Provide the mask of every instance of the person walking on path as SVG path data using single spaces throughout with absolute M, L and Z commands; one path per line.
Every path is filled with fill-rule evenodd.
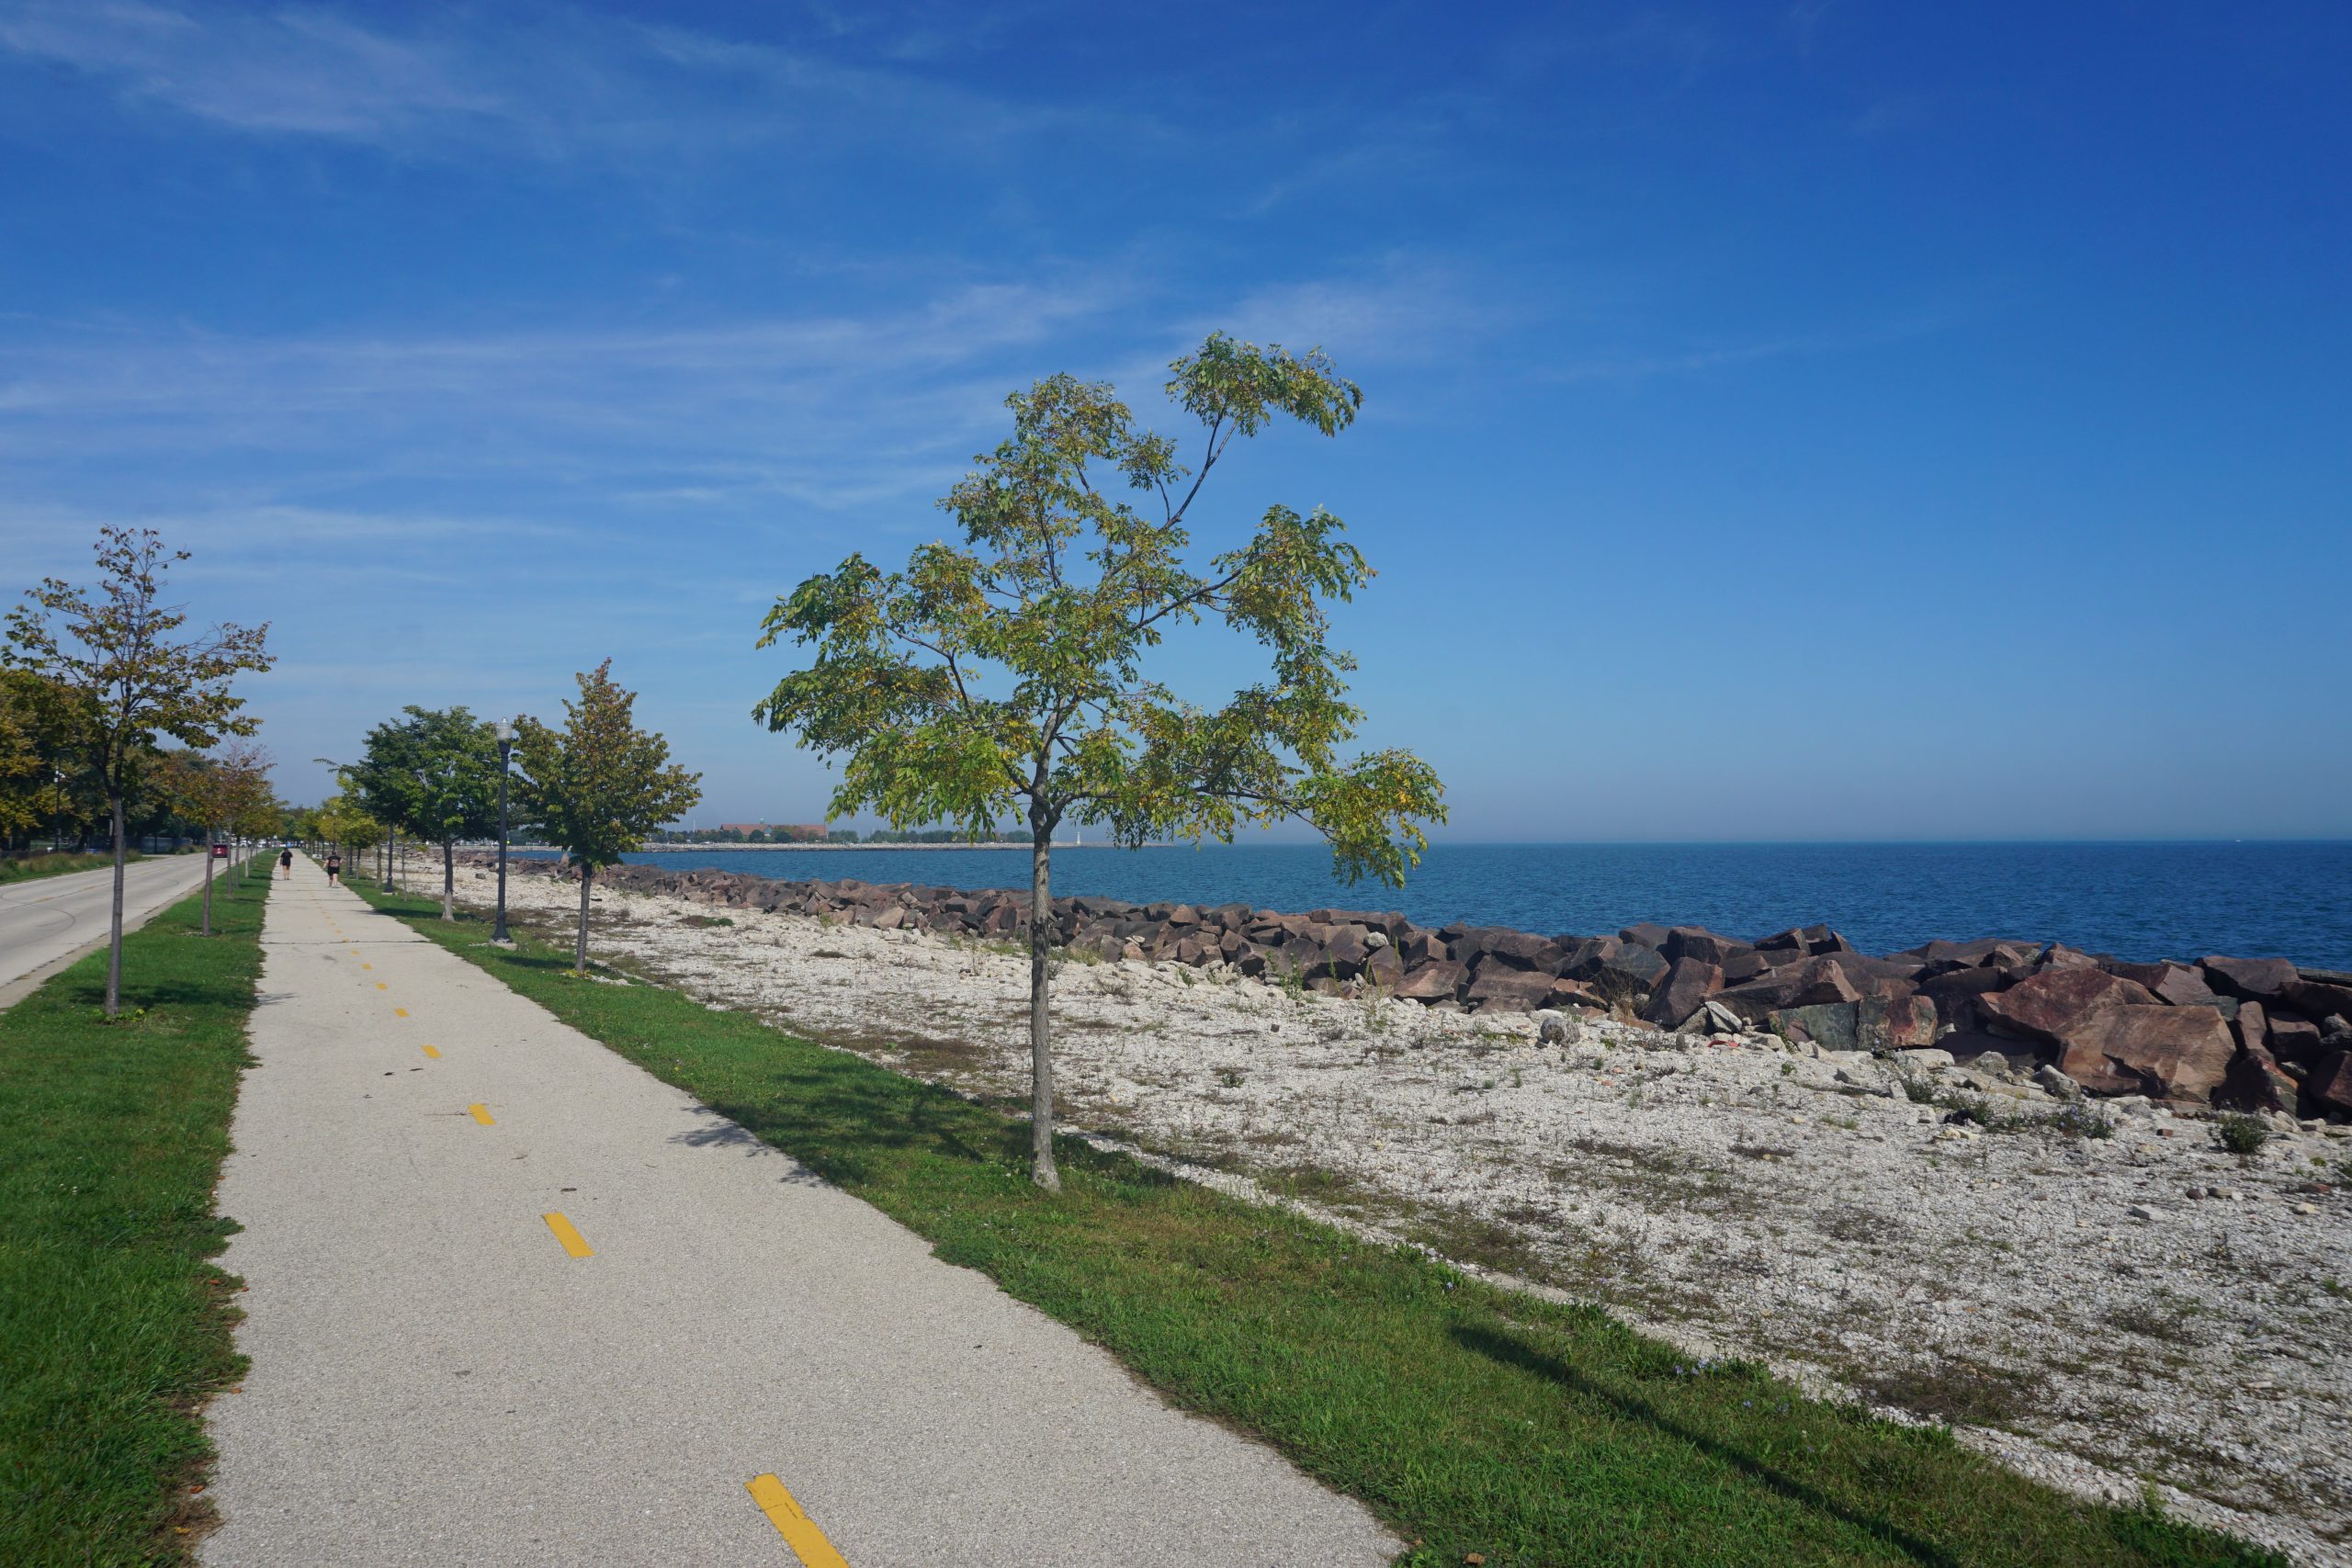
M 282 876 L 290 881 L 293 860 L 293 852 L 288 846 L 281 850 L 279 860 Z
M 340 874 L 343 863 L 339 852 L 330 850 L 325 864 L 326 880 L 330 886 L 340 886 Z

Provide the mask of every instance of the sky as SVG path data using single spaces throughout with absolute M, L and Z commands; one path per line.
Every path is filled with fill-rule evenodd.
M 1193 519 L 1204 549 L 1229 547 L 1270 504 L 1329 507 L 1381 574 L 1334 622 L 1357 659 L 1363 745 L 1412 748 L 1446 781 L 1455 840 L 2352 836 L 2352 10 L 2338 0 L 1923 6 L 1838 0 L 1751 6 L 364 5 L 0 0 L 0 592 L 86 571 L 99 525 L 150 525 L 195 554 L 174 581 L 198 617 L 269 622 L 277 668 L 247 687 L 289 798 L 316 799 L 368 728 L 407 704 L 546 715 L 604 658 L 705 785 L 699 820 L 818 820 L 830 775 L 749 713 L 797 656 L 752 645 L 775 597 L 855 549 L 888 566 L 952 526 L 934 502 L 1008 428 L 1004 396 L 1056 371 L 1114 382 L 1148 424 L 1196 435 L 1162 393 L 1167 364 L 1213 330 L 1329 354 L 1366 400 L 1343 435 L 1273 428 L 1219 465 Z M 1204 701 L 1255 675 L 1250 649 L 1204 629 L 1169 647 L 1168 678 Z

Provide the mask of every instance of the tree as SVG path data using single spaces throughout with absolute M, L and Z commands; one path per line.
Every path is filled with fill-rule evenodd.
M 209 937 L 213 879 L 211 841 L 225 835 L 251 794 L 254 780 L 265 780 L 272 763 L 265 750 L 245 741 L 231 741 L 209 756 L 191 751 L 165 753 L 159 761 L 155 779 L 159 794 L 173 810 L 198 825 L 205 842 L 206 872 L 200 932 Z
M 112 1019 L 119 1008 L 123 897 L 127 847 L 123 808 L 141 766 L 165 735 L 199 750 L 229 736 L 249 736 L 256 726 L 231 687 L 241 672 L 267 671 L 275 660 L 264 650 L 267 629 L 223 623 L 194 637 L 178 636 L 189 619 L 184 608 L 160 602 L 169 567 L 190 558 L 187 551 L 167 551 L 154 529 L 102 527 L 94 552 L 102 581 L 94 591 L 45 578 L 8 616 L 9 662 L 33 671 L 62 686 L 72 700 L 78 762 L 104 794 L 113 831 L 114 870 L 105 1014 Z
M 641 846 L 646 835 L 694 807 L 700 801 L 699 775 L 670 762 L 667 741 L 658 733 L 637 730 L 632 722 L 635 695 L 610 681 L 608 659 L 593 671 L 576 675 L 581 698 L 565 702 L 566 724 L 558 731 L 527 716 L 518 720 L 513 755 L 522 776 L 517 792 L 526 815 L 548 841 L 566 850 L 580 872 L 580 906 L 575 944 L 575 973 L 586 972 L 589 909 L 594 873 Z
M 1007 399 L 1014 431 L 943 500 L 964 539 L 920 546 L 904 571 L 886 575 L 857 555 L 803 582 L 765 617 L 760 647 L 788 637 L 817 649 L 813 666 L 785 677 L 753 716 L 843 765 L 831 816 L 875 808 L 895 826 L 947 820 L 979 837 L 1003 813 L 1025 814 L 1032 848 L 1030 950 L 1034 1179 L 1057 1190 L 1049 1007 L 1050 836 L 1066 818 L 1101 825 L 1131 848 L 1160 836 L 1231 840 L 1238 827 L 1293 818 L 1314 826 L 1333 847 L 1335 877 L 1399 883 L 1426 844 L 1419 823 L 1443 820 L 1442 788 L 1427 764 L 1399 750 L 1340 758 L 1362 716 L 1345 696 L 1352 658 L 1329 646 L 1327 604 L 1346 600 L 1374 574 L 1329 513 L 1269 506 L 1246 541 L 1190 569 L 1188 513 L 1231 442 L 1285 414 L 1329 436 L 1351 423 L 1362 396 L 1318 351 L 1301 356 L 1215 334 L 1173 366 L 1168 393 L 1204 427 L 1197 470 L 1181 465 L 1175 441 L 1139 428 L 1110 387 L 1057 375 Z M 1268 649 L 1272 674 L 1215 709 L 1193 705 L 1143 669 L 1170 629 L 1212 618 Z
M 27 670 L 0 668 L 0 850 L 43 824 L 67 813 L 71 796 L 61 777 L 62 756 L 71 729 L 66 723 L 68 700 L 52 683 Z
M 412 705 L 405 708 L 406 719 L 380 724 L 368 734 L 365 757 L 356 771 L 371 814 L 393 827 L 441 846 L 444 860 L 443 919 L 454 920 L 454 843 L 460 838 L 480 838 L 495 831 L 497 821 L 498 749 L 493 726 L 475 718 L 464 705 L 436 711 Z

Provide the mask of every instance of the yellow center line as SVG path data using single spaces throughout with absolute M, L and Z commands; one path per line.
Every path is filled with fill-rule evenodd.
M 368 963 L 363 962 L 363 970 L 372 970 L 372 964 Z
M 804 1512 L 776 1475 L 762 1474 L 744 1484 L 754 1501 L 806 1568 L 848 1568 L 847 1562 L 815 1523 Z
M 486 1126 L 494 1125 L 493 1120 L 487 1111 L 485 1104 L 475 1103 L 469 1106 L 469 1114 L 481 1124 Z
M 543 1219 L 569 1255 L 575 1258 L 585 1258 L 594 1255 L 571 1223 L 560 1213 L 543 1213 Z
M 395 1008 L 395 1013 L 396 1017 L 405 1019 L 410 1015 L 405 1008 Z
M 436 1059 L 441 1058 L 441 1054 L 435 1045 L 427 1043 L 422 1046 L 422 1050 L 428 1058 Z

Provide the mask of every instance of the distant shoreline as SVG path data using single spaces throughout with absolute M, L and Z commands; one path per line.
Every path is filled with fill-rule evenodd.
M 1029 851 L 1034 847 L 1029 841 L 996 841 L 927 843 L 862 842 L 858 843 L 767 843 L 648 844 L 636 852 L 648 854 L 687 853 L 807 852 L 946 851 L 1004 850 Z M 1113 843 L 1054 840 L 1050 847 L 1056 851 L 1092 848 L 1114 848 Z M 514 852 L 561 853 L 551 847 L 539 845 L 514 846 Z

